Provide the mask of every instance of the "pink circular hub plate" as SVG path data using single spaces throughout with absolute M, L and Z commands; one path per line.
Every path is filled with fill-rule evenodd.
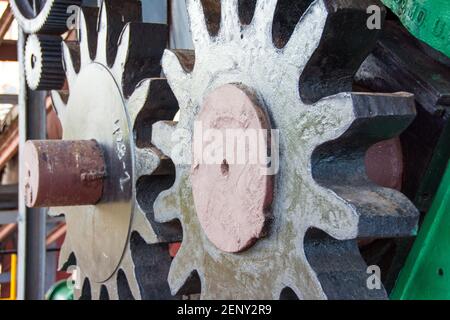
M 267 115 L 257 102 L 255 95 L 248 90 L 238 85 L 224 85 L 211 93 L 205 99 L 197 119 L 193 142 L 193 160 L 191 180 L 196 211 L 203 230 L 211 242 L 222 251 L 233 253 L 241 252 L 251 247 L 259 239 L 264 236 L 270 219 L 269 211 L 273 196 L 274 177 L 266 175 L 264 169 L 267 168 L 266 158 L 258 155 L 263 153 L 267 158 L 270 144 L 270 123 Z

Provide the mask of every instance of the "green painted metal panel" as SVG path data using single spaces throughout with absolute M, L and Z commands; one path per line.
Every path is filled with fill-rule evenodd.
M 419 210 L 426 210 L 428 209 L 439 186 L 442 178 L 445 172 L 447 162 L 450 157 L 450 120 L 447 120 L 435 149 L 434 154 L 428 169 L 421 182 L 415 201 L 414 201 Z M 449 112 L 450 114 L 450 107 Z
M 416 37 L 425 42 L 432 47 L 450 57 L 450 0 L 382 0 L 384 4 L 388 7 L 397 15 L 408 30 Z
M 450 299 L 450 162 L 447 170 L 432 206 L 424 221 L 409 257 L 401 273 L 391 296 L 392 299 L 401 300 L 431 300 Z

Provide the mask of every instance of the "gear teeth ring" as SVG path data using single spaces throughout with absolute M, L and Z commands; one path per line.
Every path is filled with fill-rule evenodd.
M 91 22 L 92 9 L 82 9 L 80 18 L 79 45 L 75 49 L 72 43 L 62 43 L 63 61 L 69 92 L 52 91 L 53 103 L 61 121 L 64 133 L 63 140 L 78 141 L 95 139 L 104 154 L 106 171 L 102 198 L 98 204 L 49 209 L 52 215 L 65 214 L 68 230 L 60 258 L 60 266 L 67 266 L 66 261 L 71 257 L 75 258 L 84 289 L 77 287 L 76 298 L 107 299 L 163 299 L 172 298 L 166 279 L 171 259 L 168 248 L 168 243 L 181 241 L 181 233 L 178 227 L 155 224 L 153 216 L 153 202 L 162 187 L 153 181 L 172 181 L 173 172 L 168 168 L 171 162 L 150 144 L 150 127 L 156 121 L 173 119 L 178 109 L 178 105 L 165 79 L 160 78 L 161 66 L 160 62 L 167 40 L 167 26 L 158 24 L 147 24 L 139 22 L 141 15 L 140 3 L 136 1 L 117 1 L 105 0 L 99 14 L 98 29 L 93 33 Z M 148 181 L 152 182 L 150 189 L 141 190 L 148 187 Z M 150 44 L 141 39 L 149 39 Z
M 39 10 L 36 15 L 30 5 L 29 1 L 25 0 L 13 0 L 9 1 L 15 17 L 23 31 L 29 34 L 37 33 L 59 35 L 67 31 L 67 22 L 71 14 L 75 13 L 68 9 L 72 6 L 80 7 L 82 0 L 46 0 L 43 6 Z
M 310 0 L 306 6 L 297 8 L 298 22 L 291 32 L 273 33 L 280 15 L 290 14 L 281 0 L 257 0 L 252 12 L 245 12 L 253 6 L 241 7 L 239 0 L 208 1 L 188 0 L 187 4 L 195 52 L 166 50 L 163 59 L 163 70 L 180 106 L 180 122 L 157 122 L 153 127 L 152 143 L 173 161 L 176 167 L 176 181 L 170 189 L 160 194 L 155 204 L 155 218 L 162 223 L 178 219 L 183 227 L 183 243 L 171 266 L 169 282 L 173 295 L 184 291 L 191 278 L 197 274 L 201 284 L 201 296 L 205 299 L 279 299 L 288 290 L 301 299 L 387 299 L 385 289 L 372 291 L 367 288 L 367 267 L 358 250 L 356 239 L 370 237 L 400 237 L 415 234 L 419 213 L 407 198 L 395 190 L 382 188 L 370 182 L 365 172 L 364 153 L 373 143 L 399 135 L 415 118 L 414 98 L 408 94 L 363 94 L 350 92 L 353 75 L 376 41 L 378 32 L 366 28 L 366 8 L 375 2 L 370 0 L 354 1 Z M 208 231 L 215 229 L 225 233 L 224 237 L 236 239 L 242 236 L 241 221 L 229 212 L 230 219 L 205 220 L 205 216 L 232 205 L 230 201 L 255 204 L 250 192 L 237 191 L 261 187 L 255 180 L 241 179 L 234 189 L 222 190 L 224 177 L 216 179 L 211 188 L 192 188 L 193 171 L 202 170 L 220 173 L 224 164 L 195 165 L 194 126 L 204 113 L 214 116 L 220 108 L 208 103 L 213 95 L 230 86 L 254 94 L 258 106 L 268 115 L 272 128 L 279 131 L 279 171 L 275 176 L 269 228 L 237 253 L 221 251 Z M 239 217 L 251 220 L 250 210 L 240 208 Z M 221 201 L 217 197 L 225 199 L 222 206 L 206 207 L 204 203 Z M 222 96 L 220 110 L 235 97 Z M 230 102 L 229 116 L 240 105 Z M 210 121 L 213 127 L 227 121 Z M 274 36 L 282 36 L 284 41 L 274 41 Z M 229 171 L 231 176 L 235 168 L 230 164 Z
M 59 36 L 43 35 L 30 35 L 27 40 L 25 51 L 25 63 L 26 77 L 28 85 L 32 90 L 59 90 L 63 88 L 65 81 L 65 74 L 62 63 L 62 51 L 61 46 L 62 40 Z

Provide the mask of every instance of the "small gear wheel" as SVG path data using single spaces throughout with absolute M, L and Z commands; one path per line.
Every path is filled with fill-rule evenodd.
M 67 31 L 67 23 L 71 15 L 77 13 L 71 10 L 71 6 L 81 6 L 81 0 L 42 0 L 38 1 L 20 0 L 11 0 L 9 1 L 15 17 L 19 25 L 23 30 L 25 32 L 30 34 L 34 33 L 49 34 L 54 34 L 59 35 Z
M 176 180 L 173 186 L 159 195 L 155 203 L 155 218 L 162 223 L 178 219 L 183 227 L 183 239 L 181 247 L 171 266 L 168 280 L 173 294 L 183 291 L 192 279 L 200 280 L 202 299 L 276 299 L 295 296 L 302 299 L 351 299 L 388 298 L 385 289 L 369 290 L 367 283 L 367 267 L 358 250 L 356 238 L 409 236 L 415 232 L 418 220 L 418 211 L 406 197 L 397 191 L 380 187 L 371 182 L 365 173 L 364 152 L 376 142 L 395 136 L 411 123 L 415 115 L 413 96 L 407 93 L 389 94 L 341 93 L 351 91 L 353 75 L 375 43 L 379 31 L 367 29 L 367 7 L 380 2 L 337 0 L 284 1 L 268 0 L 248 1 L 232 0 L 212 1 L 188 0 L 187 4 L 195 52 L 166 50 L 163 59 L 163 70 L 180 106 L 180 122 L 158 122 L 153 127 L 153 144 L 172 159 L 176 167 Z M 244 142 L 255 132 L 266 132 L 260 142 L 263 151 L 280 149 L 270 157 L 274 161 L 279 154 L 279 169 L 271 173 L 267 167 L 276 168 L 275 163 L 252 162 L 250 151 L 243 162 L 211 143 L 214 132 L 219 132 L 219 140 L 226 136 L 227 130 L 239 132 L 234 138 L 243 138 L 245 152 L 251 147 Z M 215 159 L 204 160 L 210 149 Z
M 26 77 L 28 85 L 32 90 L 59 90 L 63 88 L 65 81 L 65 74 L 62 63 L 62 53 L 61 44 L 62 40 L 59 36 L 45 35 L 30 35 L 27 40 L 25 51 L 25 65 Z
M 153 223 L 152 204 L 158 193 L 173 182 L 171 161 L 151 145 L 151 126 L 156 121 L 173 119 L 178 109 L 176 100 L 165 79 L 160 78 L 161 70 L 160 62 L 167 40 L 167 25 L 141 23 L 141 7 L 138 1 L 106 1 L 102 4 L 96 30 L 86 17 L 93 9 L 82 10 L 80 16 L 79 46 L 75 47 L 62 43 L 63 63 L 68 84 L 69 92 L 52 91 L 54 105 L 63 127 L 63 141 L 30 142 L 29 181 L 27 190 L 29 206 L 50 206 L 52 215 L 65 214 L 68 229 L 60 258 L 61 266 L 78 265 L 82 286 L 75 291 L 76 298 L 107 299 L 159 299 L 172 297 L 166 279 L 171 259 L 168 248 L 169 243 L 179 241 L 181 237 L 178 226 L 166 226 Z

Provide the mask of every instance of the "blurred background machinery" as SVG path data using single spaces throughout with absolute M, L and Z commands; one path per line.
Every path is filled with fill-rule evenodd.
M 0 58 L 1 62 L 0 115 L 0 297 L 10 299 L 51 299 L 140 299 L 197 298 L 200 292 L 203 298 L 271 297 L 292 298 L 318 297 L 339 298 L 447 298 L 450 286 L 445 256 L 446 228 L 450 214 L 447 170 L 450 153 L 449 109 L 450 105 L 450 4 L 445 0 L 385 0 L 386 20 L 382 29 L 369 32 L 360 28 L 371 14 L 365 9 L 372 4 L 382 6 L 380 1 L 310 1 L 266 1 L 276 4 L 265 23 L 273 25 L 272 39 L 278 48 L 284 47 L 295 33 L 295 27 L 304 13 L 314 6 L 314 12 L 327 12 L 328 24 L 317 50 L 299 75 L 302 99 L 312 103 L 323 97 L 353 89 L 355 97 L 402 91 L 412 93 L 405 101 L 415 101 L 416 115 L 410 117 L 406 111 L 397 120 L 395 129 L 374 125 L 378 130 L 368 132 L 369 122 L 378 122 L 374 116 L 348 134 L 348 144 L 330 144 L 316 155 L 315 179 L 361 210 L 362 222 L 358 226 L 359 241 L 337 241 L 318 232 L 307 232 L 304 247 L 308 268 L 313 276 L 307 285 L 292 280 L 306 271 L 286 275 L 285 288 L 268 280 L 251 280 L 242 269 L 229 267 L 257 262 L 275 251 L 261 228 L 262 239 L 237 244 L 239 256 L 222 253 L 230 249 L 218 245 L 203 221 L 195 222 L 202 213 L 190 208 L 198 195 L 207 192 L 203 184 L 184 185 L 186 170 L 168 150 L 169 125 L 189 128 L 189 122 L 172 122 L 179 105 L 181 120 L 204 116 L 186 111 L 191 103 L 200 105 L 204 95 L 198 88 L 213 81 L 198 75 L 201 71 L 218 68 L 227 61 L 226 55 L 214 63 L 214 58 L 227 52 L 228 41 L 252 41 L 254 34 L 237 31 L 237 38 L 229 38 L 238 22 L 225 19 L 233 10 L 231 3 L 238 3 L 239 24 L 250 27 L 262 1 L 253 0 L 221 1 L 209 0 L 190 1 L 178 0 L 106 1 L 84 0 L 0 1 Z M 116 133 L 130 132 L 132 144 L 114 144 L 126 148 L 124 169 L 114 169 L 113 177 L 93 174 L 91 163 L 87 168 L 89 181 L 101 181 L 98 198 L 87 202 L 77 197 L 64 198 L 64 190 L 37 180 L 39 198 L 22 184 L 35 178 L 19 168 L 26 151 L 42 156 L 42 150 L 68 150 L 61 140 L 79 142 L 94 138 L 101 141 L 103 151 L 109 140 L 103 141 L 100 132 L 109 130 L 107 122 L 106 107 L 116 103 L 132 113 L 118 117 Z M 105 218 L 103 230 L 90 230 L 89 209 L 80 205 L 111 200 L 115 193 L 110 191 L 121 186 L 129 189 L 127 199 L 118 199 L 131 208 L 116 208 L 134 218 L 130 224 Z M 385 106 L 392 106 L 391 117 L 410 103 L 385 97 L 363 102 L 358 107 L 372 106 L 380 118 L 387 116 Z M 382 215 L 390 212 L 378 201 L 360 198 L 365 185 L 382 198 L 394 199 L 392 213 L 404 218 L 385 224 Z M 383 292 L 368 292 L 363 286 L 367 264 L 380 266 Z M 349 154 L 355 155 L 353 171 L 370 180 L 349 177 L 326 163 L 348 163 Z M 169 82 L 160 77 L 159 62 L 163 49 L 162 40 L 181 64 L 183 72 L 177 72 L 176 61 L 165 55 L 162 63 Z M 235 49 L 233 61 L 245 72 L 235 82 L 244 81 L 248 58 L 245 53 Z M 143 39 L 147 27 L 143 24 L 166 25 L 163 41 L 154 29 Z M 284 221 L 276 213 L 284 194 L 275 193 L 273 205 L 276 221 Z M 250 82 L 265 101 L 273 98 L 266 89 Z M 74 275 L 83 281 L 74 289 L 66 279 Z M 217 36 L 223 49 L 214 48 L 206 39 Z M 276 109 L 269 109 L 270 120 L 280 127 Z M 198 28 L 204 16 L 209 35 L 202 34 Z M 95 235 L 101 231 L 105 237 L 117 237 L 116 245 Z M 243 289 L 231 281 L 241 277 L 248 286 Z M 94 128 L 83 121 L 83 114 L 90 113 Z M 314 43 L 314 33 L 307 31 L 304 42 Z M 286 237 L 285 242 L 272 244 L 280 249 L 294 240 Z M 349 184 L 342 188 L 332 179 L 333 175 Z M 84 77 L 83 86 L 74 86 L 75 77 Z M 310 227 L 310 219 L 300 219 L 296 224 Z M 337 233 L 333 237 L 343 240 L 356 237 Z M 111 157 L 106 150 L 106 168 L 111 171 Z M 97 66 L 106 73 L 103 79 L 98 72 L 88 73 Z M 229 81 L 236 73 L 217 72 Z M 124 54 L 118 73 L 114 60 Z M 182 235 L 178 222 L 161 223 L 180 218 L 184 231 Z M 74 104 L 82 104 L 84 112 L 75 112 Z M 99 252 L 109 252 L 107 259 L 99 259 Z M 336 262 L 329 268 L 324 268 L 324 260 Z M 229 296 L 217 289 L 228 285 Z M 182 80 L 185 72 L 198 78 Z M 419 230 L 416 224 L 419 217 L 411 203 L 420 210 Z M 40 140 L 26 148 L 27 140 Z M 69 162 L 77 152 L 65 154 Z M 293 163 L 281 163 L 285 171 Z M 122 33 L 125 23 L 132 21 L 131 25 Z M 79 219 L 85 222 L 84 227 L 76 226 Z M 43 207 L 53 207 L 51 216 Z M 161 78 L 141 83 L 150 77 Z M 208 262 L 212 255 L 217 263 Z M 358 281 L 348 284 L 349 277 Z M 342 156 L 326 157 L 334 153 Z M 41 165 L 37 156 L 36 167 Z M 296 59 L 294 54 L 288 64 Z

